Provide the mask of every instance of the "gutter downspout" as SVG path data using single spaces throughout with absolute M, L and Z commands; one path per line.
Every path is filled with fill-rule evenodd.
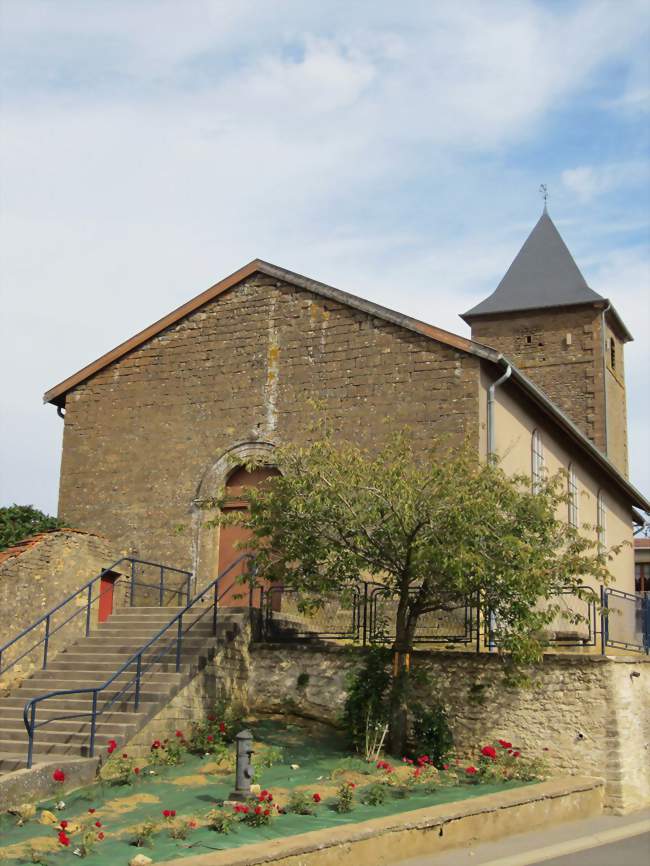
M 604 454 L 608 457 L 608 424 L 607 391 L 607 373 L 606 356 L 607 352 L 606 341 L 606 324 L 605 317 L 607 313 L 611 308 L 611 301 L 608 301 L 607 306 L 602 310 L 601 317 L 601 334 L 603 374 L 604 419 L 603 417 L 604 429 Z
M 508 362 L 503 359 L 507 366 L 505 373 L 498 379 L 491 384 L 488 389 L 487 404 L 487 451 L 488 459 L 494 458 L 495 453 L 495 432 L 494 413 L 495 395 L 496 389 L 508 380 L 512 373 L 512 367 Z
M 495 395 L 496 389 L 507 381 L 510 377 L 512 373 L 512 367 L 508 362 L 503 359 L 507 366 L 504 374 L 490 385 L 488 389 L 487 404 L 487 454 L 489 462 L 494 459 L 496 450 L 495 441 L 495 428 L 494 415 Z M 496 645 L 494 640 L 495 622 L 494 614 L 490 611 L 489 622 L 489 651 L 494 652 Z

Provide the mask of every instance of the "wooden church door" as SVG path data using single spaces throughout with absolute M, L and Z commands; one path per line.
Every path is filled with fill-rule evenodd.
M 280 474 L 277 469 L 270 467 L 262 467 L 249 471 L 243 467 L 238 467 L 229 476 L 226 483 L 226 492 L 229 502 L 223 507 L 225 512 L 246 511 L 247 507 L 244 497 L 245 489 L 263 484 L 267 479 Z M 250 531 L 240 526 L 221 526 L 219 530 L 219 544 L 218 573 L 220 574 L 245 551 L 245 543 L 250 536 Z M 247 562 L 242 560 L 224 579 L 224 585 L 220 587 L 220 593 L 223 597 L 220 603 L 225 606 L 249 606 L 248 586 L 237 582 L 237 578 L 247 570 Z M 259 606 L 259 594 L 254 592 L 254 605 Z

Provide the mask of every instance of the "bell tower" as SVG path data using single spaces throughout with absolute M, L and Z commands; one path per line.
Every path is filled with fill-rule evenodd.
M 628 470 L 626 400 L 624 366 L 624 344 L 633 339 L 610 301 L 589 287 L 547 211 L 546 205 L 540 218 L 494 292 L 460 317 L 472 327 L 472 339 L 495 348 L 515 363 L 560 408 L 625 476 Z

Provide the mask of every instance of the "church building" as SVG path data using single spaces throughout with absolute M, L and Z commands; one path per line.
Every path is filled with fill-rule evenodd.
M 638 509 L 650 510 L 650 502 L 628 481 L 624 346 L 632 337 L 611 302 L 587 285 L 546 210 L 493 294 L 461 316 L 472 328 L 471 340 L 258 259 L 251 262 L 46 392 L 44 400 L 55 405 L 65 420 L 58 515 L 69 525 L 105 535 L 120 549 L 193 571 L 200 587 L 236 556 L 229 532 L 213 528 L 197 503 L 225 486 L 237 487 L 260 480 L 237 466 L 254 457 L 273 469 L 273 449 L 281 442 L 307 443 L 316 399 L 337 436 L 374 448 L 388 432 L 408 425 L 417 444 L 424 449 L 441 433 L 455 441 L 469 439 L 481 458 L 498 453 L 506 471 L 529 473 L 532 482 L 544 471 L 568 470 L 568 521 L 598 525 L 601 541 L 608 546 L 631 540 Z M 631 542 L 611 565 L 617 588 L 634 592 L 634 560 Z

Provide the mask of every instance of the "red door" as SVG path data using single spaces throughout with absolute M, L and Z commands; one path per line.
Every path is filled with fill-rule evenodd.
M 98 621 L 101 623 L 105 622 L 113 611 L 114 584 L 116 579 L 116 575 L 108 574 L 101 577 L 100 584 L 100 591 L 98 617 Z
M 224 508 L 225 512 L 246 511 L 246 502 L 242 497 L 246 488 L 263 484 L 265 480 L 279 474 L 278 470 L 273 468 L 260 468 L 250 471 L 240 466 L 232 472 L 226 483 L 228 502 Z M 220 574 L 235 560 L 245 552 L 245 542 L 250 536 L 249 530 L 239 526 L 221 526 L 219 532 L 219 556 L 218 573 Z M 249 603 L 249 589 L 247 585 L 237 582 L 237 578 L 247 571 L 247 563 L 245 559 L 229 572 L 220 587 L 221 605 L 247 607 Z M 253 606 L 259 606 L 259 593 L 254 592 Z

